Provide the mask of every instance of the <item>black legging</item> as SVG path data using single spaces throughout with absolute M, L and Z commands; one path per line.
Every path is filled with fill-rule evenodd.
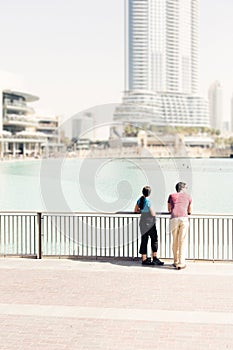
M 150 236 L 151 240 L 151 246 L 152 252 L 157 252 L 158 248 L 158 238 L 157 229 L 155 224 L 153 224 L 153 225 L 146 233 L 142 233 L 141 238 L 141 243 L 139 253 L 145 255 L 147 255 L 147 248 L 149 236 Z M 143 230 L 142 228 L 141 233 Z

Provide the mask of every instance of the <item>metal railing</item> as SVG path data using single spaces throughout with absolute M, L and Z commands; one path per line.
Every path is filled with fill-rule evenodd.
M 0 256 L 26 256 L 40 258 L 48 256 L 77 258 L 81 257 L 96 258 L 139 258 L 140 237 L 139 222 L 140 215 L 132 213 L 67 213 L 1 212 L 0 217 Z M 189 217 L 190 225 L 187 243 L 187 258 L 194 260 L 224 260 L 233 261 L 233 215 L 193 215 Z M 172 258 L 172 239 L 169 229 L 169 215 L 165 213 L 157 213 L 156 223 L 159 239 L 159 258 Z M 150 250 L 148 245 L 148 255 Z

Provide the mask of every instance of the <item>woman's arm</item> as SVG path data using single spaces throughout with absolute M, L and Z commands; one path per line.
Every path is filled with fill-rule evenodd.
M 137 203 L 136 204 L 134 210 L 135 213 L 140 213 L 140 209 Z
M 152 208 L 151 206 L 149 209 L 151 216 L 155 216 L 155 213 L 153 209 Z

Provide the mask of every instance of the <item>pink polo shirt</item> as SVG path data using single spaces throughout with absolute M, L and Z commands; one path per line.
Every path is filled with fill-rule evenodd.
M 177 192 L 179 193 L 170 194 L 168 199 L 168 203 L 170 203 L 171 207 L 171 218 L 183 217 L 187 217 L 188 215 L 188 208 L 192 201 L 191 197 L 185 192 Z

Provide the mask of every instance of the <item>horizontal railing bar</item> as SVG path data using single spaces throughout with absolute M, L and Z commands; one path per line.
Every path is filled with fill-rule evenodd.
M 122 215 L 140 216 L 140 213 L 130 212 L 131 211 L 119 212 L 68 212 L 38 211 L 2 211 L 1 210 L 0 215 L 20 215 L 18 214 L 25 215 L 30 215 L 35 216 L 39 213 L 43 215 L 55 215 L 74 216 L 72 215 L 78 216 L 76 215 L 85 216 L 112 216 L 123 217 Z M 212 214 L 204 213 L 194 213 L 190 215 L 189 214 L 189 218 L 216 218 L 220 217 L 229 218 L 233 218 L 233 214 L 211 213 Z M 171 215 L 167 212 L 156 212 L 156 216 L 169 216 Z

